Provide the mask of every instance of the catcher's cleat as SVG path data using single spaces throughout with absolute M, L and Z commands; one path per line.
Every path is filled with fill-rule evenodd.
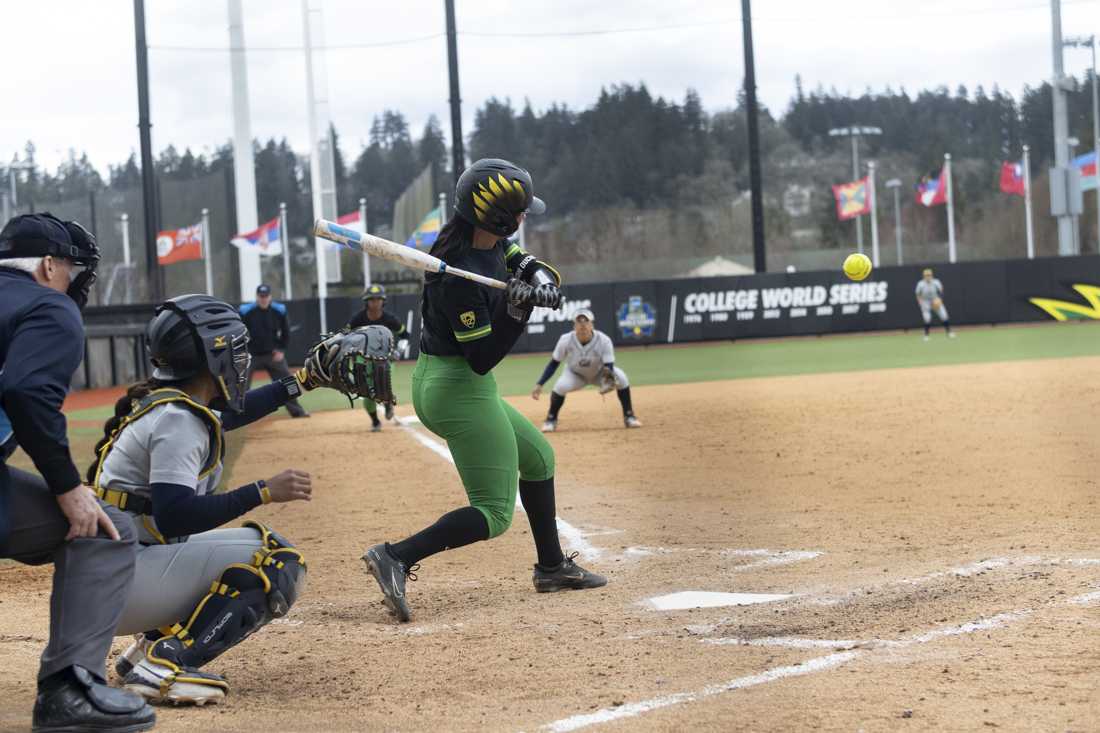
M 147 639 L 144 633 L 134 634 L 134 640 L 129 646 L 116 660 L 114 666 L 115 671 L 120 680 L 125 678 L 141 660 L 145 659 L 146 653 L 154 642 Z
M 632 415 L 624 416 L 624 424 L 627 429 L 634 428 L 638 428 L 642 427 L 642 423 L 636 416 Z
M 574 558 L 579 554 L 575 552 L 564 558 L 556 568 L 546 570 L 536 563 L 534 567 L 533 580 L 535 591 L 542 593 L 564 590 L 598 588 L 606 585 L 607 581 L 605 577 L 588 571 L 575 563 Z
M 385 418 L 388 420 L 394 420 L 394 405 L 391 403 L 385 403 Z
M 168 666 L 150 661 L 147 657 L 137 663 L 124 680 L 124 688 L 140 695 L 150 702 L 202 706 L 208 704 L 217 704 L 225 700 L 228 683 L 220 676 L 189 668 L 181 668 L 178 673 Z
M 544 433 L 550 433 L 556 431 L 557 421 L 556 419 L 547 419 L 543 424 L 541 430 Z
M 376 579 L 383 594 L 385 604 L 392 614 L 401 622 L 408 622 L 411 618 L 411 612 L 405 597 L 406 578 L 416 581 L 415 571 L 419 566 L 406 567 L 404 563 L 393 557 L 387 549 L 386 544 L 382 543 L 371 547 L 362 558 L 366 563 L 368 572 Z

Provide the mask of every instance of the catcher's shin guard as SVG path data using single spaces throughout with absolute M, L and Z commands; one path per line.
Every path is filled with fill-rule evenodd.
M 155 669 L 159 696 L 140 687 L 150 687 L 147 681 L 139 679 L 137 667 L 127 678 L 126 683 L 148 697 L 184 702 L 198 699 L 172 694 L 173 685 L 216 687 L 224 691 L 229 687 L 219 676 L 200 673 L 198 669 L 240 642 L 275 618 L 284 617 L 297 598 L 304 584 L 306 565 L 301 553 L 282 537 L 258 522 L 248 520 L 245 524 L 261 533 L 262 547 L 254 553 L 251 564 L 235 563 L 226 568 L 187 620 L 161 630 L 166 634 L 156 641 L 146 654 L 147 672 Z

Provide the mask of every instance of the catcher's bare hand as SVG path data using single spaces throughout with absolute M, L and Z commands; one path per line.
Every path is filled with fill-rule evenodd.
M 311 501 L 312 487 L 310 473 L 296 469 L 287 469 L 266 481 L 272 501 L 281 503 L 298 500 Z
M 542 392 L 542 385 L 536 384 L 531 393 L 531 397 L 535 400 L 539 400 Z

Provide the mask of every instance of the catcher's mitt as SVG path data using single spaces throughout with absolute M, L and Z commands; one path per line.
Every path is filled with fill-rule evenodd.
M 360 397 L 384 404 L 394 404 L 396 400 L 393 394 L 391 378 L 391 358 L 394 346 L 392 333 L 387 327 L 373 325 L 345 331 L 323 335 L 322 340 L 311 348 L 307 356 L 305 366 L 299 374 L 299 379 L 305 388 L 327 387 L 341 392 L 351 400 Z
M 943 305 L 942 299 L 937 297 L 933 300 L 932 305 L 933 309 L 939 310 Z
M 597 377 L 597 381 L 598 393 L 603 395 L 615 389 L 616 385 L 614 374 L 612 370 L 605 366 L 600 371 Z

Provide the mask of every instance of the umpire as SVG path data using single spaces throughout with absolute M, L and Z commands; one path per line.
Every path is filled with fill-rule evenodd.
M 82 481 L 71 457 L 61 408 L 73 374 L 81 362 L 85 338 L 80 309 L 94 280 L 99 254 L 93 237 L 75 222 L 64 222 L 47 213 L 14 217 L 0 232 L 0 408 L 12 432 L 0 461 L 0 556 L 31 565 L 54 563 L 48 644 L 41 658 L 33 717 L 33 731 L 145 731 L 155 725 L 155 713 L 139 696 L 105 685 L 105 662 L 134 577 L 136 531 L 126 514 L 102 502 Z M 34 462 L 38 476 L 5 465 L 16 442 Z
M 255 302 L 241 306 L 240 315 L 249 332 L 249 351 L 252 356 L 246 389 L 250 389 L 254 372 L 259 368 L 266 369 L 273 381 L 290 376 L 285 357 L 290 331 L 286 314 L 286 306 L 273 300 L 270 287 L 264 283 L 257 287 Z M 290 415 L 295 418 L 309 417 L 309 413 L 298 403 L 297 399 L 292 399 L 285 404 Z

